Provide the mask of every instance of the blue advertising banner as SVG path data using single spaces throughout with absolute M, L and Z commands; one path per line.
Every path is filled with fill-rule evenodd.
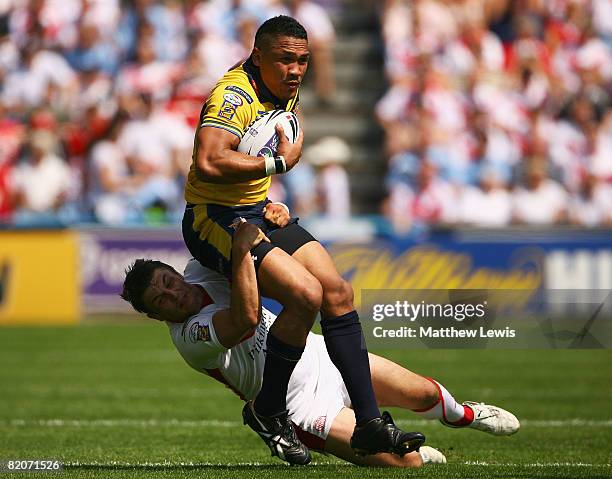
M 178 271 L 182 272 L 190 256 L 183 242 L 181 233 L 175 229 L 126 230 L 116 229 L 93 229 L 80 231 L 81 269 L 84 311 L 88 313 L 116 312 L 127 313 L 132 311 L 129 305 L 118 296 L 121 292 L 126 268 L 138 258 L 156 259 L 168 263 Z
M 548 230 L 463 230 L 432 233 L 425 237 L 414 239 L 385 238 L 359 243 L 326 243 L 341 274 L 352 282 L 359 305 L 361 290 L 394 289 L 477 289 L 488 290 L 495 289 L 612 290 L 612 231 Z M 98 229 L 81 231 L 81 258 L 84 307 L 87 312 L 120 311 L 126 312 L 130 310 L 119 297 L 126 267 L 137 258 L 142 257 L 163 260 L 181 272 L 189 257 L 179 231 L 161 229 L 137 230 Z
M 363 289 L 590 289 L 612 290 L 612 231 L 598 231 L 546 230 L 542 231 L 524 230 L 487 231 L 461 230 L 449 232 L 438 232 L 418 240 L 385 239 L 361 244 L 330 244 L 329 248 L 341 274 L 351 281 L 357 294 Z

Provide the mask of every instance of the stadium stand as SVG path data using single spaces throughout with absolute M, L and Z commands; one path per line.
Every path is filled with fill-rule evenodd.
M 537 225 L 574 224 L 588 226 L 612 224 L 612 111 L 610 105 L 612 73 L 610 3 L 603 1 L 501 1 L 479 0 L 453 1 L 421 0 L 412 1 L 388 0 L 380 13 L 385 49 L 385 67 L 389 88 L 376 107 L 377 118 L 385 132 L 385 151 L 388 158 L 387 196 L 382 209 L 398 231 L 407 231 L 417 225 L 470 225 L 502 227 L 512 224 Z
M 281 13 L 293 14 L 309 29 L 313 51 L 312 69 L 301 92 L 307 148 L 335 138 L 349 146 L 350 161 L 335 161 L 333 170 L 320 155 L 306 155 L 300 166 L 277 182 L 271 194 L 290 202 L 302 217 L 328 213 L 325 198 L 338 191 L 320 191 L 303 185 L 349 181 L 351 215 L 383 213 L 399 234 L 420 226 L 465 225 L 484 226 L 575 224 L 589 227 L 612 224 L 612 114 L 609 107 L 612 81 L 610 6 L 605 0 L 492 1 L 488 0 L 388 0 L 380 3 L 360 0 L 265 0 L 247 1 L 105 0 L 4 0 L 0 6 L 0 223 L 11 226 L 47 226 L 97 222 L 114 226 L 179 222 L 183 205 L 182 186 L 190 160 L 194 128 L 202 103 L 212 86 L 228 67 L 249 55 L 254 30 L 267 17 Z M 54 163 L 52 180 L 34 183 Z

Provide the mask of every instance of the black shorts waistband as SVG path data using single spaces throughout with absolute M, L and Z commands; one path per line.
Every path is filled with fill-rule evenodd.
M 215 208 L 225 208 L 234 210 L 247 209 L 261 205 L 264 206 L 272 201 L 267 198 L 259 202 L 252 204 L 233 205 L 233 206 L 224 205 L 212 203 L 204 203 L 199 205 L 205 205 Z M 199 204 L 195 204 L 187 202 L 185 207 L 192 209 Z

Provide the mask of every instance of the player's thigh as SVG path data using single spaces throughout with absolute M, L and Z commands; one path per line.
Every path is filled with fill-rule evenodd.
M 338 315 L 346 313 L 353 309 L 353 293 L 352 288 L 348 282 L 344 280 L 338 271 L 331 257 L 327 251 L 319 242 L 314 241 L 305 244 L 294 253 L 293 257 L 302 264 L 314 276 L 318 279 L 322 286 L 324 295 L 323 299 L 322 312 L 328 315 Z
M 322 294 L 322 288 L 317 279 L 299 262 L 279 248 L 273 248 L 266 255 L 259 266 L 257 275 L 261 293 L 265 296 L 276 300 L 284 306 L 296 305 L 316 312 L 320 309 Z
M 395 407 L 400 407 L 408 409 L 423 409 L 434 405 L 438 398 L 438 392 L 435 386 L 427 379 L 383 357 L 370 353 L 369 358 L 372 382 L 377 401 L 380 406 Z
M 186 205 L 182 223 L 183 238 L 191 254 L 203 265 L 224 274 L 227 278 L 231 278 L 231 257 L 234 229 L 232 225 L 239 218 L 243 218 L 262 229 L 266 232 L 266 226 L 263 215 L 263 208 L 267 201 L 263 201 L 252 205 L 228 206 L 213 204 Z M 273 246 L 268 243 L 262 243 L 252 250 L 257 270 L 264 257 Z
M 231 274 L 231 262 L 232 232 L 209 216 L 207 205 L 187 205 L 182 222 L 182 232 L 185 243 L 191 255 L 203 265 L 220 273 L 229 278 Z
M 355 425 L 355 416 L 353 410 L 348 408 L 343 408 L 335 418 L 325 442 L 325 452 L 332 454 L 337 457 L 358 465 L 386 467 L 418 467 L 422 465 L 422 459 L 418 453 L 411 453 L 401 457 L 395 455 L 384 453 L 362 457 L 356 456 L 350 446 L 350 441 Z

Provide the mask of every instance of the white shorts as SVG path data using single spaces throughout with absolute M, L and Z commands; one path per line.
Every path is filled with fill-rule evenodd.
M 310 333 L 308 337 L 305 350 L 290 379 L 287 397 L 287 407 L 299 437 L 310 448 L 323 450 L 324 442 L 338 413 L 345 407 L 351 407 L 351 401 L 342 378 L 339 372 L 330 359 L 322 336 Z

